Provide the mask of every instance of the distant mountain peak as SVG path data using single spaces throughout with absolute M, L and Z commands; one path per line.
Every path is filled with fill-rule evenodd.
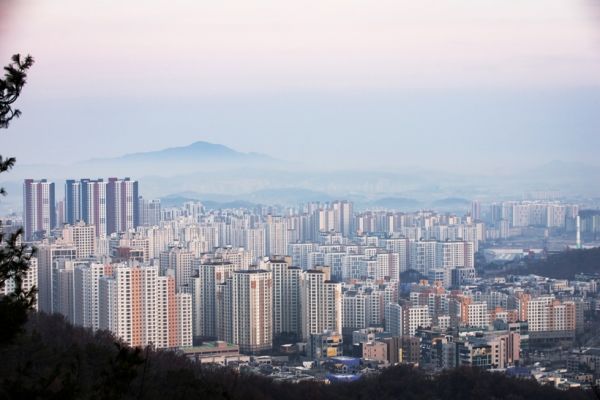
M 138 175 L 145 176 L 149 175 L 170 176 L 198 171 L 220 171 L 236 169 L 284 167 L 293 168 L 292 163 L 255 152 L 245 153 L 234 150 L 224 145 L 201 141 L 196 141 L 186 146 L 172 147 L 156 151 L 132 153 L 112 158 L 98 158 L 80 162 L 73 164 L 81 171 L 94 171 L 103 170 L 105 174 Z
M 80 164 L 90 162 L 102 162 L 107 161 L 120 162 L 118 161 L 126 162 L 133 161 L 137 162 L 144 161 L 160 161 L 165 160 L 182 161 L 199 157 L 206 158 L 222 158 L 242 160 L 258 159 L 267 160 L 275 160 L 266 155 L 254 152 L 247 153 L 239 152 L 221 144 L 217 144 L 204 141 L 196 141 L 187 146 L 171 147 L 160 150 L 145 152 L 130 153 L 122 156 L 110 158 L 96 158 L 89 160 L 80 162 L 75 164 Z

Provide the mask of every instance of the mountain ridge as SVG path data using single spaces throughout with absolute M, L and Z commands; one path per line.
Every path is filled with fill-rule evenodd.
M 98 158 L 94 158 L 77 162 L 71 165 L 83 164 L 91 162 L 102 162 L 107 160 L 120 161 L 138 161 L 141 159 L 146 159 L 155 157 L 164 158 L 168 158 L 186 156 L 222 157 L 253 158 L 270 159 L 275 160 L 274 158 L 264 154 L 253 152 L 247 153 L 239 152 L 224 145 L 201 141 L 197 141 L 185 146 L 169 147 L 161 150 L 131 153 L 116 157 Z

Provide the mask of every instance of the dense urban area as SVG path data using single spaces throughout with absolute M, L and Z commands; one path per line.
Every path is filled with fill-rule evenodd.
M 21 240 L 37 249 L 23 283 L 25 288 L 38 287 L 37 316 L 31 317 L 27 330 L 70 329 L 90 338 L 106 335 L 103 339 L 79 339 L 81 346 L 90 340 L 110 346 L 111 339 L 152 352 L 164 369 L 173 362 L 210 367 L 210 372 L 226 382 L 230 373 L 237 372 L 278 383 L 331 383 L 388 379 L 402 381 L 398 375 L 425 386 L 432 375 L 440 379 L 489 379 L 466 367 L 499 372 L 504 378 L 525 377 L 556 389 L 594 388 L 600 380 L 600 298 L 597 294 L 600 277 L 600 251 L 596 237 L 600 211 L 584 205 L 563 203 L 560 192 L 544 190 L 523 192 L 524 200 L 483 204 L 475 199 L 463 216 L 429 210 L 402 212 L 386 210 L 354 211 L 352 202 L 308 203 L 292 207 L 257 205 L 253 208 L 208 210 L 198 201 L 187 201 L 179 207 L 161 207 L 161 200 L 143 198 L 134 179 L 67 180 L 64 200 L 57 199 L 54 182 L 25 180 L 23 190 L 23 214 L 6 215 L 1 228 L 5 234 L 23 229 Z M 41 333 L 42 337 L 61 336 L 56 333 Z M 4 293 L 14 290 L 8 281 Z

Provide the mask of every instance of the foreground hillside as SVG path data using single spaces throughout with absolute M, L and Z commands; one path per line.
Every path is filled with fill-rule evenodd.
M 511 270 L 510 273 L 527 274 L 532 274 L 539 275 L 551 278 L 573 280 L 576 273 L 584 272 L 585 273 L 600 273 L 600 248 L 594 248 L 583 250 L 571 250 L 555 255 L 550 256 L 545 260 L 535 260 L 528 263 L 527 265 L 516 270 Z
M 48 399 L 118 399 L 125 398 L 148 399 L 285 399 L 444 399 L 586 399 L 595 398 L 592 394 L 577 390 L 562 392 L 550 387 L 542 387 L 536 382 L 463 367 L 434 377 L 429 377 L 408 366 L 398 366 L 387 369 L 382 374 L 363 378 L 357 382 L 326 385 L 312 382 L 300 384 L 276 383 L 265 377 L 249 374 L 240 375 L 221 369 L 204 369 L 170 352 L 136 351 L 125 347 L 118 351 L 111 334 L 71 326 L 62 316 L 40 313 L 31 315 L 24 334 L 13 345 L 0 350 L 0 376 L 2 387 L 2 397 L 9 399 L 43 398 Z

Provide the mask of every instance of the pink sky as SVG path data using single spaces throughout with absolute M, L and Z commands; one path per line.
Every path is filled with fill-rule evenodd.
M 24 0 L 3 16 L 0 44 L 0 59 L 6 59 L 14 52 L 31 53 L 37 58 L 35 71 L 30 75 L 35 97 L 124 96 L 209 95 L 268 92 L 371 90 L 413 88 L 493 88 L 570 87 L 600 84 L 600 37 L 596 34 L 589 1 L 539 0 L 492 0 L 296 1 L 136 1 Z

